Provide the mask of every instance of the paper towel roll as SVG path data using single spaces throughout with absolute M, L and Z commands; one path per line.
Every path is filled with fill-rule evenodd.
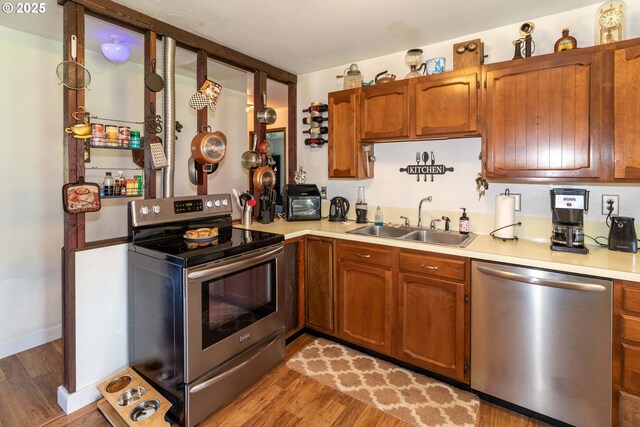
M 498 195 L 496 197 L 494 223 L 494 230 L 510 225 L 515 223 L 515 213 L 516 197 L 512 196 L 506 196 Z M 506 239 L 514 239 L 514 227 L 507 227 L 493 233 L 495 237 Z

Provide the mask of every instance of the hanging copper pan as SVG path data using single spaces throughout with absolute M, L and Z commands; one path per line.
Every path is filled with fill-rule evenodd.
M 265 187 L 270 189 L 274 189 L 276 178 L 274 171 L 268 166 L 259 166 L 255 171 L 253 175 L 253 181 L 254 187 L 260 191 Z
M 216 164 L 223 160 L 226 153 L 226 148 L 227 140 L 225 134 L 219 131 L 214 132 L 203 132 L 199 133 L 192 139 L 191 150 L 193 158 L 198 162 L 204 164 Z

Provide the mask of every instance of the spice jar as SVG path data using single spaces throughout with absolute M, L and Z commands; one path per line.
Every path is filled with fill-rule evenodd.
M 129 144 L 130 148 L 140 148 L 141 142 L 140 132 L 138 131 L 131 131 L 130 133 L 130 137 Z

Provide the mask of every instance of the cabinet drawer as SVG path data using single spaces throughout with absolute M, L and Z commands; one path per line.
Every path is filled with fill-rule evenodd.
M 622 388 L 636 393 L 640 393 L 640 346 L 622 344 L 622 352 L 621 357 L 622 369 L 621 384 Z
M 619 405 L 620 409 L 620 427 L 628 427 L 637 426 L 637 423 L 640 418 L 640 397 L 623 392 L 620 392 L 620 401 Z
M 436 256 L 426 253 L 404 252 L 400 252 L 399 259 L 399 266 L 400 270 L 435 276 L 460 281 L 466 281 L 468 260 L 463 258 L 446 258 L 442 256 Z
M 392 258 L 392 248 L 388 247 L 363 244 L 358 244 L 342 243 L 342 241 L 339 245 L 338 255 L 341 260 L 350 260 L 363 263 L 372 264 L 382 267 L 390 267 Z
M 640 318 L 626 315 L 622 315 L 621 318 L 622 319 L 621 326 L 622 339 L 626 340 L 630 340 L 640 342 Z
M 636 312 L 640 313 L 640 290 L 627 287 L 623 287 L 622 307 L 624 310 Z

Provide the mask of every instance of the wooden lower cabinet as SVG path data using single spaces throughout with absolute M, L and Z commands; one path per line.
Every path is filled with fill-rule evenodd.
M 391 355 L 391 319 L 392 301 L 391 271 L 387 269 L 374 267 L 364 264 L 345 261 L 339 264 L 338 296 L 339 330 L 339 337 L 346 340 L 378 352 Z
M 470 308 L 468 303 L 469 287 L 469 259 L 454 257 L 447 257 L 434 254 L 409 251 L 400 251 L 399 271 L 397 283 L 397 307 L 396 326 L 394 327 L 395 343 L 394 357 L 415 365 L 463 382 L 469 383 L 469 371 L 468 366 L 470 346 L 469 335 Z
M 306 326 L 331 335 L 335 334 L 334 306 L 335 300 L 335 288 L 334 283 L 335 265 L 334 261 L 335 245 L 335 240 L 318 237 L 306 237 L 305 242 L 305 296 Z
M 300 297 L 301 289 L 301 263 L 302 239 L 294 239 L 285 242 L 284 250 L 285 254 L 284 268 L 285 303 L 285 324 L 287 334 L 292 334 L 299 330 L 304 326 L 300 310 L 302 301 Z
M 640 283 L 619 280 L 614 283 L 613 349 L 613 419 L 612 425 L 629 426 L 640 426 Z
M 391 355 L 391 324 L 393 303 L 392 286 L 392 274 L 391 267 L 378 263 L 381 254 L 391 252 L 392 248 L 382 246 L 338 242 L 338 293 L 337 297 L 338 309 L 338 336 L 345 340 L 384 354 Z M 362 262 L 352 261 L 350 257 L 358 257 Z

